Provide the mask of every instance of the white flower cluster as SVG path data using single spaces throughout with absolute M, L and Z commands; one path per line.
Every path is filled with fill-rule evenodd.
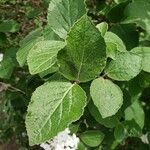
M 3 59 L 3 55 L 4 54 L 0 53 L 0 63 Z
M 66 129 L 65 130 L 61 132 L 51 140 L 45 143 L 43 143 L 40 145 L 43 149 L 44 147 L 44 150 L 76 150 L 79 142 L 79 138 L 78 137 L 77 138 L 75 134 L 71 135 L 70 132 L 70 131 L 68 128 Z

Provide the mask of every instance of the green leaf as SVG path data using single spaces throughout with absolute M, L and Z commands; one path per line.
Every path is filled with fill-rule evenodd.
M 129 1 L 130 0 L 126 1 L 125 1 L 118 4 L 111 8 L 107 14 L 108 19 L 112 22 L 115 23 L 120 22 L 124 16 L 124 10 L 127 5 L 128 5 Z
M 19 24 L 14 20 L 6 20 L 1 23 L 0 24 L 0 32 L 4 32 L 2 33 L 8 32 L 12 32 L 13 33 L 18 31 L 19 29 Z
M 101 34 L 103 38 L 106 33 L 108 29 L 108 24 L 105 22 L 103 22 L 96 25 L 96 26 L 101 33 Z
M 42 40 L 43 38 L 41 37 L 42 33 L 42 29 L 40 28 L 37 29 L 29 33 L 20 43 L 20 47 L 17 53 L 17 61 L 19 62 L 20 66 L 22 66 L 26 63 L 27 57 L 27 56 L 29 52 L 37 42 Z
M 100 131 L 92 130 L 88 130 L 90 131 L 87 131 L 83 133 L 80 135 L 80 139 L 87 145 L 91 147 L 96 147 L 100 145 L 104 138 L 104 134 Z
M 145 116 L 144 111 L 138 100 L 136 101 L 130 106 L 126 109 L 124 113 L 125 113 L 125 120 L 130 120 L 134 119 L 136 123 L 140 126 L 141 130 L 144 126 L 144 120 Z
M 138 46 L 139 44 L 139 34 L 136 28 L 135 24 L 118 24 L 114 25 L 111 29 L 111 31 L 120 37 L 126 46 L 127 51 L 128 50 L 132 50 L 131 49 Z
M 14 64 L 12 59 L 9 57 L 4 57 L 2 61 L 0 63 L 0 78 L 9 79 L 11 76 L 14 68 Z
M 88 106 L 89 111 L 96 121 L 102 125 L 108 128 L 113 128 L 118 125 L 119 121 L 118 117 L 115 115 L 110 117 L 104 118 L 103 119 L 97 107 L 91 102 L 90 102 Z
M 150 12 L 150 1 L 148 0 L 137 0 L 139 1 L 134 1 L 131 3 L 129 3 L 124 12 L 125 16 L 125 21 L 124 19 L 123 23 L 135 23 L 142 28 L 146 30 L 149 35 L 150 35 L 150 15 L 149 10 Z
M 52 67 L 44 71 L 39 73 L 39 76 L 42 78 L 48 75 L 49 74 L 50 74 L 54 73 L 58 71 L 58 66 L 56 62 Z
M 107 56 L 108 57 L 109 57 L 113 59 L 114 59 L 119 52 L 125 52 L 126 50 L 126 48 L 122 40 L 115 34 L 111 32 L 106 32 L 105 36 L 104 37 L 106 44 L 106 48 L 107 52 L 106 50 Z
M 133 49 L 130 51 L 141 56 L 142 58 L 142 69 L 145 71 L 150 73 L 150 47 L 137 47 Z
M 57 60 L 56 57 L 57 59 L 57 54 L 59 50 L 60 50 L 65 47 L 65 42 L 57 41 L 42 41 L 35 44 L 35 45 L 30 51 L 28 55 L 27 62 L 28 62 L 29 70 L 31 74 L 36 74 L 46 70 L 49 69 L 54 66 Z
M 74 80 L 82 82 L 86 82 L 91 80 L 95 78 L 99 73 L 101 73 L 105 66 L 106 62 L 106 57 L 105 42 L 97 28 L 93 25 L 89 18 L 85 15 L 73 26 L 73 27 L 69 33 L 67 39 L 66 38 L 67 44 L 67 45 L 65 49 L 60 51 L 58 54 L 58 62 L 60 66 L 60 70 L 61 74 L 65 77 L 70 80 Z
M 142 131 L 138 124 L 133 120 L 128 120 L 130 121 L 124 121 L 123 123 L 124 127 L 127 132 L 127 136 L 130 137 L 140 137 L 142 135 Z
M 84 91 L 76 84 L 71 84 L 70 82 L 64 81 L 59 81 L 61 80 L 55 81 L 48 82 L 41 86 L 36 89 L 32 96 L 31 101 L 28 107 L 26 119 L 26 124 L 27 132 L 29 137 L 29 141 L 30 145 L 33 145 L 42 143 L 52 138 L 58 134 L 58 132 L 62 131 L 70 124 L 75 121 L 79 119 L 83 113 L 84 108 L 86 104 L 86 96 Z
M 123 52 L 119 54 L 118 54 L 115 59 L 116 60 L 112 60 L 108 66 L 108 68 L 106 68 L 105 72 L 107 76 L 115 80 L 122 81 L 126 81 L 130 80 L 139 74 L 141 70 L 142 61 L 141 57 L 137 55 L 130 52 Z
M 43 34 L 44 40 L 52 40 L 61 41 L 62 39 L 53 31 L 49 25 L 45 26 L 45 28 L 43 30 Z
M 114 136 L 117 142 L 121 142 L 126 138 L 127 134 L 127 132 L 123 125 L 124 124 L 120 124 L 115 128 L 114 132 Z
M 70 29 L 78 19 L 80 19 L 86 12 L 84 0 L 52 0 L 50 3 L 48 11 L 48 23 L 50 26 L 54 31 L 57 34 L 62 38 L 65 39 L 67 34 L 70 30 Z
M 98 78 L 93 81 L 91 85 L 90 91 L 94 104 L 95 104 L 99 111 L 102 116 L 102 118 L 106 118 L 107 117 L 112 116 L 118 112 L 118 111 L 121 107 L 123 103 L 123 94 L 120 88 L 115 84 L 109 80 L 101 78 Z

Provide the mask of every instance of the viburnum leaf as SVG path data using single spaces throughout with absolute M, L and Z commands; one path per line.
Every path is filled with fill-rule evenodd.
M 126 50 L 126 48 L 122 40 L 115 34 L 111 32 L 106 32 L 105 36 L 104 37 L 106 44 L 106 48 L 107 52 L 106 50 L 107 56 L 108 57 L 109 57 L 113 59 L 114 59 L 119 52 L 125 52 Z
M 118 142 L 122 142 L 127 136 L 127 132 L 123 124 L 119 123 L 121 124 L 118 124 L 118 127 L 117 125 L 114 131 L 114 136 L 117 141 Z
M 36 74 L 46 70 L 49 69 L 55 65 L 57 59 L 56 59 L 58 51 L 62 49 L 63 47 L 64 49 L 65 43 L 66 42 L 56 41 L 42 41 L 35 44 L 35 45 L 30 51 L 28 55 L 27 62 L 28 62 L 29 70 L 31 74 Z
M 12 74 L 13 70 L 15 66 L 14 62 L 13 62 L 12 58 L 8 57 L 4 57 L 4 58 L 0 63 L 0 78 L 9 79 Z
M 106 22 L 102 22 L 102 23 L 96 25 L 96 26 L 101 33 L 102 37 L 103 35 L 103 38 L 106 33 L 108 29 L 108 24 Z
M 85 93 L 79 85 L 75 84 L 71 84 L 70 82 L 66 81 L 55 80 L 53 81 L 47 82 L 43 85 L 37 88 L 35 92 L 34 92 L 32 96 L 31 101 L 28 107 L 26 119 L 26 124 L 27 132 L 29 137 L 29 141 L 30 145 L 33 145 L 42 143 L 52 138 L 58 134 L 58 132 L 63 131 L 68 125 L 77 120 L 78 120 L 83 113 L 85 105 L 86 105 L 86 97 Z
M 62 50 L 58 53 L 58 62 L 60 66 L 60 71 L 63 76 L 70 80 L 74 80 L 78 81 L 83 82 L 89 81 L 93 79 L 102 72 L 106 64 L 106 55 L 105 42 L 97 28 L 93 25 L 89 18 L 85 15 L 73 26 L 73 27 L 69 33 L 66 40 L 67 42 L 67 46 Z
M 122 81 L 127 81 L 133 78 L 139 74 L 141 70 L 142 66 L 141 67 L 142 63 L 142 58 L 136 54 L 134 54 L 130 52 L 121 52 L 123 53 L 119 53 L 114 60 L 112 60 L 106 69 L 105 72 L 107 76 L 115 80 Z
M 91 85 L 90 91 L 92 99 L 95 105 L 98 109 L 103 119 L 104 118 L 111 116 L 112 116 L 118 112 L 118 111 L 121 107 L 123 103 L 123 94 L 120 88 L 115 84 L 109 80 L 101 78 L 98 78 L 93 81 Z
M 142 69 L 145 71 L 150 73 L 150 47 L 137 47 L 133 49 L 130 51 L 136 54 L 139 54 L 142 58 Z
M 92 130 L 88 130 L 90 131 L 86 131 L 80 135 L 80 137 L 81 141 L 82 141 L 87 145 L 91 147 L 98 147 L 96 146 L 100 145 L 104 138 L 104 133 L 103 133 L 100 131 Z
M 84 0 L 51 0 L 48 11 L 48 23 L 50 26 L 54 31 L 57 34 L 62 38 L 65 39 L 67 34 L 70 30 L 70 29 L 78 19 L 82 17 L 86 12 L 85 4 Z
M 145 116 L 144 111 L 139 101 L 138 100 L 136 101 L 131 105 L 128 107 L 127 108 L 125 111 L 125 120 L 130 120 L 134 119 L 136 123 L 140 126 L 141 130 L 144 126 L 144 120 Z

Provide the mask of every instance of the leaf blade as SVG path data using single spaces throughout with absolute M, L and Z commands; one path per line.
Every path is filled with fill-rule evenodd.
M 91 96 L 93 101 L 95 105 L 98 109 L 103 118 L 109 117 L 115 115 L 121 107 L 123 103 L 123 95 L 121 89 L 115 84 L 109 80 L 101 78 L 97 78 L 99 79 L 95 79 L 92 83 L 90 89 Z
M 28 62 L 29 70 L 31 74 L 36 74 L 46 70 L 52 68 L 56 62 L 56 58 L 58 51 L 62 49 L 63 47 L 64 49 L 65 43 L 66 42 L 56 41 L 42 41 L 35 44 L 35 45 L 30 51 L 28 55 L 27 62 Z
M 106 62 L 106 55 L 105 42 L 97 28 L 95 27 L 86 15 L 85 15 L 75 24 L 69 33 L 67 39 L 67 44 L 66 48 L 58 53 L 58 62 L 60 66 L 59 70 L 63 76 L 70 80 L 74 80 L 82 82 L 86 82 L 91 80 L 95 78 L 99 73 L 101 73 L 105 66 Z
M 86 96 L 84 91 L 76 84 L 71 84 L 70 82 L 62 81 L 52 81 L 46 83 L 38 88 L 37 89 L 32 96 L 30 104 L 28 108 L 28 113 L 26 117 L 26 122 L 27 132 L 29 137 L 30 145 L 38 144 L 50 139 L 57 135 L 57 133 L 63 130 L 71 123 L 77 120 L 82 115 L 84 107 L 85 107 L 86 103 Z

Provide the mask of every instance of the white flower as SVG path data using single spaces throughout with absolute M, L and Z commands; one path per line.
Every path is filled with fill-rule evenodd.
M 149 144 L 148 135 L 148 133 L 144 134 L 140 137 L 142 142 L 146 144 Z
M 0 63 L 3 59 L 3 55 L 4 54 L 0 53 Z
M 71 135 L 70 132 L 70 131 L 68 128 L 66 129 L 65 130 L 61 132 L 51 140 L 45 143 L 43 143 L 40 145 L 43 149 L 44 147 L 44 150 L 76 150 L 79 142 L 79 138 L 78 137 L 77 138 L 75 134 Z

